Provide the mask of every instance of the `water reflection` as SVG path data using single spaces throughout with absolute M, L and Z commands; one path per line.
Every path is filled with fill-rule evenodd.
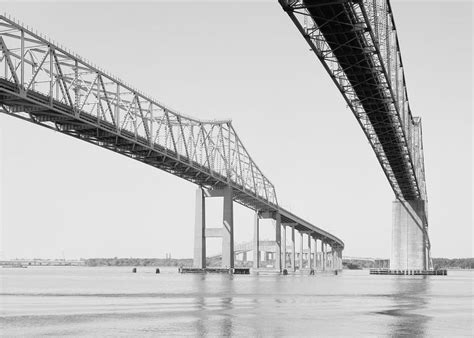
M 192 281 L 194 290 L 196 290 L 197 295 L 195 299 L 197 317 L 194 324 L 196 335 L 201 336 L 231 336 L 233 333 L 233 320 L 232 316 L 233 304 L 233 276 L 225 275 L 218 276 L 200 275 L 194 275 Z
M 413 336 L 425 335 L 428 322 L 430 321 L 430 317 L 423 314 L 427 309 L 430 287 L 429 280 L 424 276 L 410 278 L 402 277 L 392 279 L 392 290 L 391 297 L 394 304 L 393 308 L 381 313 L 393 316 L 394 322 L 390 326 L 390 336 L 408 335 Z
M 198 317 L 194 322 L 195 332 L 197 332 L 200 336 L 207 335 L 206 326 L 204 322 L 205 318 L 204 312 L 206 305 L 207 284 L 205 282 L 205 275 L 193 275 L 192 281 L 193 287 L 197 292 L 198 296 L 197 295 L 195 301 Z
M 459 276 L 422 279 L 415 276 L 373 276 L 364 271 L 345 271 L 341 276 L 319 275 L 315 276 L 241 275 L 199 275 L 170 273 L 155 274 L 146 272 L 131 274 L 129 269 L 99 268 L 65 268 L 58 269 L 5 269 L 0 274 L 3 284 L 0 294 L 0 331 L 6 336 L 74 335 L 95 336 L 132 336 L 153 334 L 187 336 L 328 336 L 392 336 L 407 335 L 472 336 L 472 309 L 474 272 L 462 272 Z

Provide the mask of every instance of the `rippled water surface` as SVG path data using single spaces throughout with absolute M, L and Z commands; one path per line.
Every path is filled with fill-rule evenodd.
M 449 276 L 370 276 L 367 271 L 345 271 L 340 275 L 293 276 L 263 275 L 209 275 L 178 274 L 175 268 L 161 269 L 162 274 L 154 274 L 154 268 L 139 268 L 136 274 L 131 274 L 131 268 L 113 267 L 100 268 L 84 267 L 30 267 L 26 269 L 0 269 L 0 331 L 2 335 L 76 335 L 99 336 L 136 335 L 281 336 L 303 336 L 326 335 L 351 336 L 412 335 L 473 336 L 473 293 L 474 273 L 470 271 L 449 271 Z

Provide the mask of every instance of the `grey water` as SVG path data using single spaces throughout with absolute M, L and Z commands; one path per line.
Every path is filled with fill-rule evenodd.
M 73 335 L 79 336 L 306 336 L 473 336 L 474 271 L 449 271 L 449 276 L 371 276 L 367 270 L 352 271 L 345 269 L 341 275 L 252 275 L 178 274 L 176 268 L 162 268 L 160 274 L 155 274 L 153 268 L 139 268 L 134 275 L 131 267 L 29 267 L 25 269 L 0 269 L 0 335 L 7 336 Z

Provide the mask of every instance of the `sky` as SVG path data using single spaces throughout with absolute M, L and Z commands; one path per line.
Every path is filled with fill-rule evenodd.
M 120 2 L 1 2 L 1 9 L 171 107 L 200 119 L 232 119 L 234 127 L 254 160 L 275 186 L 280 204 L 303 218 L 341 238 L 345 243 L 344 256 L 389 258 L 390 252 L 393 193 L 362 130 L 328 75 L 277 1 Z M 168 252 L 174 257 L 192 257 L 193 245 L 195 185 L 154 168 L 90 144 L 0 113 L 0 258 L 164 257 Z M 429 210 L 429 229 L 433 257 L 473 257 L 472 178 L 472 144 L 473 4 L 467 1 L 392 1 L 405 71 L 412 114 L 422 117 Z M 250 241 L 253 235 L 253 211 L 234 204 L 235 243 Z M 208 199 L 208 226 L 220 223 L 220 199 Z M 273 238 L 274 229 L 271 221 L 263 221 L 262 238 Z M 220 251 L 219 239 L 209 239 L 209 255 Z

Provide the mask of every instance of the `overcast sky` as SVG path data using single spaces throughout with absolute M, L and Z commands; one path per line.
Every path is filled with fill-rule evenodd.
M 99 3 L 83 2 L 1 3 L 1 9 L 63 44 L 166 104 L 194 117 L 205 119 L 232 118 L 234 127 L 260 168 L 275 185 L 280 203 L 302 217 L 340 237 L 346 244 L 345 256 L 390 257 L 391 207 L 394 195 L 360 127 L 322 66 L 276 0 L 248 2 L 143 2 Z M 196 186 L 176 177 L 101 148 L 3 114 L 0 118 L 1 220 L 1 254 L 4 258 L 27 257 L 164 257 L 167 252 L 174 257 L 191 257 L 193 250 L 194 202 Z M 400 42 L 412 113 L 422 117 L 429 206 L 430 235 L 433 257 L 472 257 L 472 4 L 468 2 L 392 1 Z M 235 241 L 251 241 L 253 230 L 253 213 L 235 204 Z M 208 225 L 217 225 L 221 217 L 220 200 L 212 200 L 208 212 Z M 262 238 L 273 238 L 271 222 L 264 222 Z M 219 240 L 209 240 L 211 254 L 219 251 Z

